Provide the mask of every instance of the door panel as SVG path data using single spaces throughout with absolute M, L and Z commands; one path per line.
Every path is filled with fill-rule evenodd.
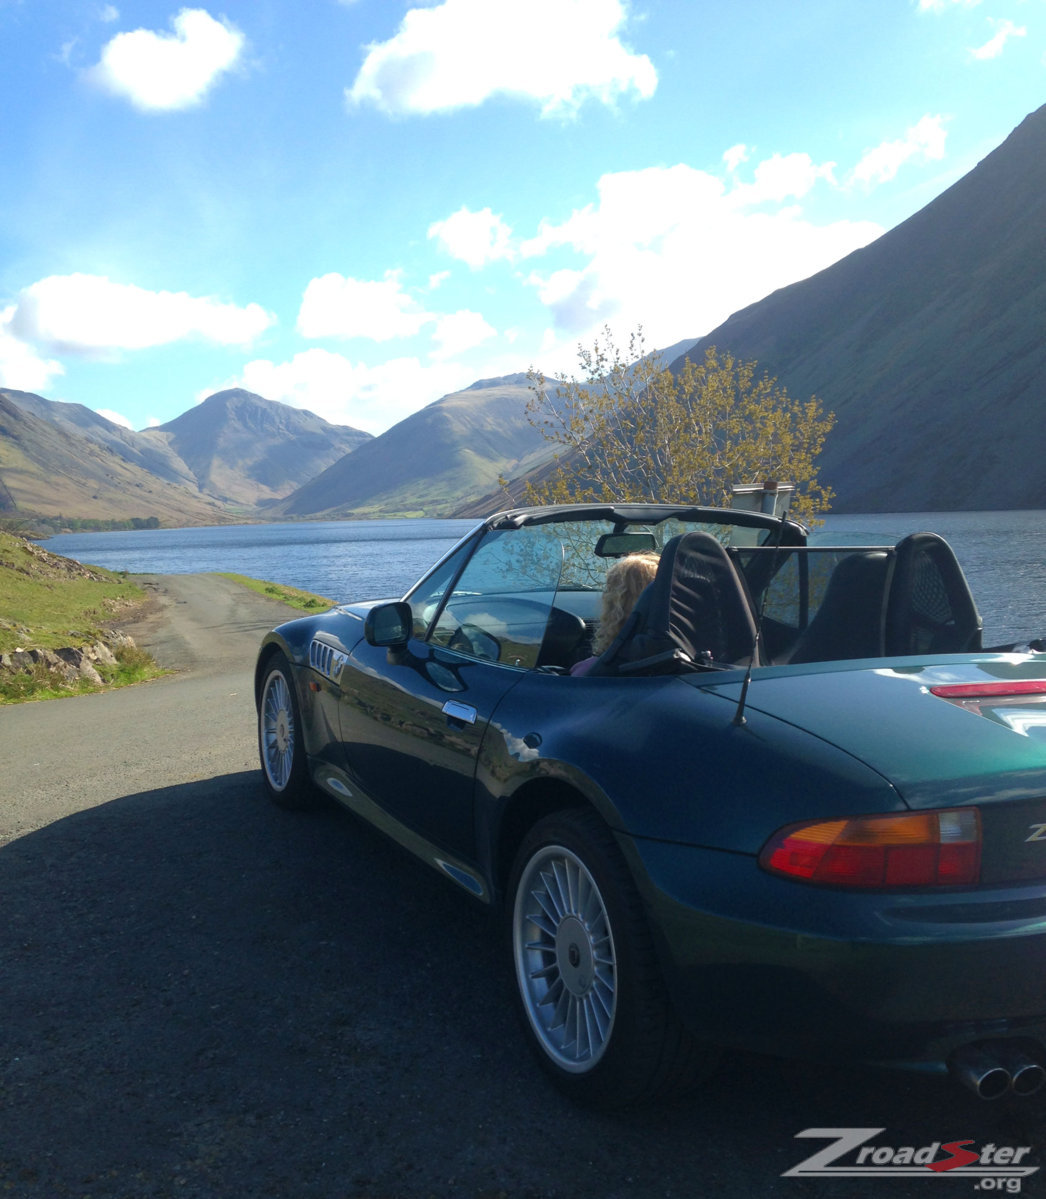
M 524 673 L 416 641 L 405 651 L 391 652 L 361 642 L 354 650 L 344 676 L 340 720 L 345 760 L 351 775 L 366 794 L 393 817 L 433 843 L 473 861 L 475 857 L 473 785 L 479 749 L 489 721 L 501 697 L 522 678 Z

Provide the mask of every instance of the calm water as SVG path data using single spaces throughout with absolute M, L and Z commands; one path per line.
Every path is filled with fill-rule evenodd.
M 297 587 L 337 601 L 403 595 L 439 557 L 479 522 L 472 520 L 403 520 L 309 522 L 179 529 L 145 530 L 56 535 L 43 543 L 48 550 L 90 564 L 137 573 L 231 572 Z
M 335 600 L 403 595 L 445 551 L 476 525 L 473 520 L 413 520 L 341 521 L 58 535 L 44 543 L 53 552 L 91 564 L 138 573 L 175 573 L 228 571 L 295 586 Z M 911 531 L 938 532 L 951 542 L 965 570 L 984 619 L 986 645 L 1046 635 L 1046 512 L 911 513 L 829 517 L 811 540 L 849 544 L 892 544 Z

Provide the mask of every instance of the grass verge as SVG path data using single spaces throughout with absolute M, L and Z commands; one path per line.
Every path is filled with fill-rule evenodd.
M 8 671 L 0 670 L 0 705 L 81 695 L 140 682 L 167 674 L 145 650 L 133 645 L 121 645 L 113 648 L 116 663 L 94 662 L 93 666 L 102 679 L 102 687 L 83 677 L 68 681 L 64 680 L 43 663 L 37 663 L 29 670 Z
M 221 576 L 249 588 L 259 594 L 275 598 L 290 606 L 307 613 L 322 611 L 335 606 L 335 601 L 292 587 L 260 580 L 243 575 L 225 572 L 219 572 Z
M 112 631 L 115 627 L 132 621 L 149 597 L 127 572 L 115 572 L 79 563 L 51 553 L 26 538 L 0 531 L 0 705 L 78 695 L 140 682 L 168 673 L 145 651 Z M 232 574 L 222 576 L 307 613 L 333 607 L 333 601 L 293 588 Z M 30 661 L 30 651 L 87 650 L 100 644 L 108 648 L 115 661 L 104 654 L 90 656 L 96 680 L 51 667 L 44 661 Z
M 15 535 L 0 531 L 0 652 L 12 665 L 0 667 L 0 704 L 86 693 L 100 688 L 85 678 L 66 678 L 42 662 L 26 663 L 26 652 L 87 648 L 99 644 L 109 648 L 116 661 L 95 660 L 91 662 L 104 687 L 125 685 L 164 673 L 146 652 L 111 635 L 112 626 L 129 618 L 146 603 L 146 594 L 127 574 L 84 565 L 46 551 L 37 544 Z

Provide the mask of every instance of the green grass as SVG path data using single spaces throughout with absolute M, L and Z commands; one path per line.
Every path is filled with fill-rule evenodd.
M 65 646 L 82 646 L 98 639 L 103 627 L 124 617 L 145 602 L 145 593 L 128 576 L 94 567 L 86 567 L 44 551 L 38 545 L 0 531 L 0 653 L 20 648 L 57 648 Z
M 106 640 L 106 627 L 131 618 L 146 600 L 145 592 L 125 574 L 82 565 L 50 553 L 34 543 L 0 531 L 0 654 L 16 650 L 75 648 Z M 40 664 L 31 671 L 0 671 L 0 704 L 87 693 L 98 688 L 85 680 L 66 685 Z M 106 687 L 125 685 L 164 673 L 146 652 L 133 646 L 115 646 L 116 664 L 95 663 Z
M 16 650 L 80 648 L 106 639 L 106 628 L 130 621 L 147 600 L 145 591 L 128 574 L 80 564 L 50 553 L 37 544 L 0 530 L 0 654 Z M 100 688 L 84 679 L 67 684 L 40 663 L 31 670 L 0 670 L 0 705 L 89 693 Z M 106 689 L 140 682 L 166 673 L 147 652 L 135 646 L 112 645 L 116 664 L 94 663 Z M 332 606 L 334 601 L 294 588 L 231 574 L 221 576 L 305 612 L 323 611 Z
M 0 672 L 0 705 L 81 695 L 98 691 L 99 687 L 86 679 L 80 679 L 72 683 L 64 683 L 39 663 L 31 672 Z M 112 650 L 117 660 L 115 665 L 100 662 L 94 663 L 95 669 L 102 678 L 105 689 L 125 686 L 161 676 L 166 673 L 147 652 L 135 646 L 118 646 Z
M 309 613 L 326 610 L 334 606 L 336 601 L 325 598 L 306 591 L 283 585 L 255 579 L 247 576 L 225 572 L 219 572 L 221 576 L 242 585 L 259 594 L 274 598 L 294 608 Z

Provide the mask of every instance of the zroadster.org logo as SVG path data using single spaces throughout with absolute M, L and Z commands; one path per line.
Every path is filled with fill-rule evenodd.
M 827 1139 L 833 1142 L 783 1173 L 782 1177 L 856 1178 L 878 1177 L 948 1177 L 969 1179 L 977 1190 L 1020 1193 L 1023 1179 L 1037 1172 L 1039 1167 L 1019 1164 L 1031 1153 L 1031 1146 L 1004 1146 L 989 1142 L 977 1148 L 973 1139 L 937 1141 L 921 1146 L 896 1146 L 875 1140 L 885 1128 L 808 1128 L 796 1134 L 797 1138 Z

